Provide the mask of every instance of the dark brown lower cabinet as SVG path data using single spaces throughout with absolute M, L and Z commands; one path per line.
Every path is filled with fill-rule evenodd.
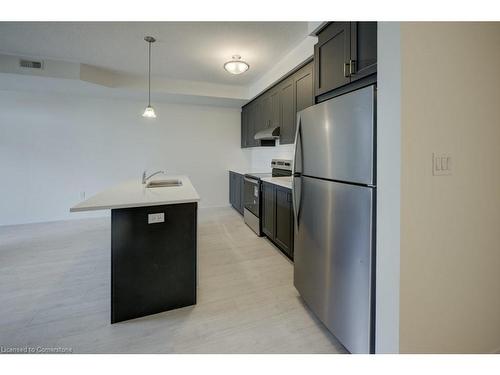
M 291 190 L 277 186 L 276 189 L 276 213 L 275 236 L 275 241 L 278 245 L 289 257 L 293 259 L 293 219 L 292 196 Z
M 179 204 L 111 209 L 111 324 L 190 305 L 196 304 L 197 266 L 197 203 L 183 203 Z M 164 217 L 163 222 L 149 223 L 149 215 L 161 213 Z
M 294 229 L 292 199 L 292 193 L 291 189 L 279 186 L 271 183 L 263 182 L 262 185 L 262 229 L 265 235 L 286 255 L 293 260 L 293 241 Z
M 244 176 L 236 172 L 230 171 L 229 174 L 229 200 L 231 205 L 243 216 L 244 204 Z
M 261 206 L 261 216 L 262 230 L 264 234 L 268 237 L 272 239 L 274 237 L 275 229 L 275 185 L 268 183 L 262 183 Z

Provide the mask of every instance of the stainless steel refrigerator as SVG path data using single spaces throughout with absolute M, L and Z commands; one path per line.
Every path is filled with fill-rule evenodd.
M 375 261 L 375 199 L 376 189 L 375 160 L 375 109 L 376 93 L 375 86 L 369 86 L 310 107 L 299 113 L 296 133 L 293 190 L 293 203 L 295 219 L 294 266 L 294 285 L 311 310 L 351 353 L 374 353 Z

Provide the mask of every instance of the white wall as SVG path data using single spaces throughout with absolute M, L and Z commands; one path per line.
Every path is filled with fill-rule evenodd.
M 481 353 L 500 351 L 500 83 L 500 22 L 472 23 L 420 22 L 401 24 L 401 220 L 400 351 L 404 353 Z M 452 174 L 447 176 L 432 176 L 432 156 L 433 152 L 450 154 L 452 161 Z
M 160 103 L 155 105 L 159 117 L 152 121 L 141 117 L 145 101 L 119 99 L 91 98 L 74 95 L 69 96 L 26 93 L 0 90 L 0 225 L 65 219 L 101 215 L 106 213 L 69 213 L 69 207 L 81 200 L 81 192 L 85 192 L 87 197 L 105 188 L 130 178 L 139 178 L 143 170 L 166 169 L 172 173 L 188 175 L 202 198 L 200 207 L 228 205 L 228 178 L 227 169 L 231 167 L 248 168 L 250 164 L 250 155 L 242 152 L 240 148 L 240 109 Z

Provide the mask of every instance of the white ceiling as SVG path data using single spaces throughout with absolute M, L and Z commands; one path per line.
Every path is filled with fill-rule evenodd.
M 142 39 L 146 35 L 153 35 L 157 40 L 152 49 L 152 75 L 181 80 L 201 81 L 234 85 L 248 85 L 254 82 L 267 71 L 272 68 L 274 63 L 285 55 L 306 37 L 308 30 L 308 22 L 101 22 L 66 23 L 36 22 L 0 22 L 0 53 L 90 64 L 122 73 L 138 75 L 147 74 L 147 43 Z M 250 65 L 250 71 L 238 76 L 230 75 L 221 66 L 235 54 L 240 54 Z

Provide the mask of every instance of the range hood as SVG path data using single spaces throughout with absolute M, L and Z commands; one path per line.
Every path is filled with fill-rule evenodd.
M 272 127 L 259 131 L 254 135 L 254 139 L 257 140 L 274 140 L 279 138 L 280 134 L 280 127 L 278 126 L 276 127 Z

